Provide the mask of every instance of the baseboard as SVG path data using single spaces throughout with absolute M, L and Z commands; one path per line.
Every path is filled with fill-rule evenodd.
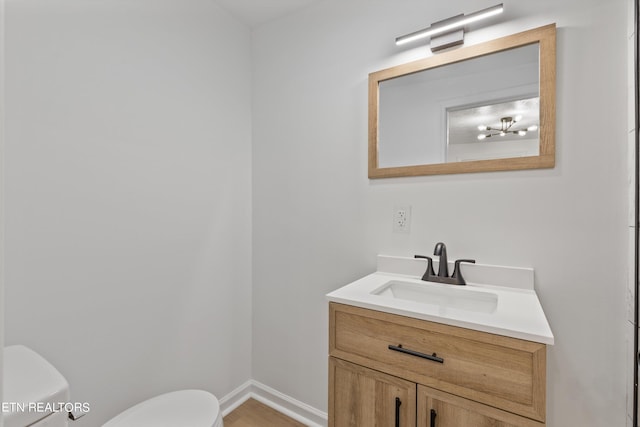
M 224 417 L 250 398 L 252 398 L 284 414 L 293 419 L 310 427 L 326 427 L 328 418 L 326 413 L 319 410 L 261 383 L 254 380 L 250 380 L 245 383 L 225 396 L 220 401 L 220 408 Z
M 220 409 L 224 417 L 231 412 L 251 397 L 251 392 L 252 380 L 249 380 L 234 390 L 223 397 L 219 399 Z

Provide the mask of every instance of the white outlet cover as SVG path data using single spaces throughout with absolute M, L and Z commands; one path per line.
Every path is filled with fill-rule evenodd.
M 400 206 L 395 206 L 393 213 L 393 232 L 398 233 L 410 233 L 411 217 L 411 206 L 407 205 L 402 205 Z

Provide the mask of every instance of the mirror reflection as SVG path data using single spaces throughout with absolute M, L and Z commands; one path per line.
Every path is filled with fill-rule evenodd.
M 539 96 L 525 98 L 524 95 L 510 101 L 472 107 L 453 108 L 447 110 L 447 154 L 444 162 L 455 162 L 518 157 L 535 156 L 539 155 Z
M 402 166 L 482 159 L 512 157 L 506 154 L 513 149 L 506 145 L 506 141 L 513 142 L 512 134 L 507 134 L 499 141 L 495 138 L 477 139 L 479 126 L 500 127 L 501 118 L 520 115 L 537 124 L 539 111 L 520 111 L 518 101 L 539 97 L 539 54 L 538 43 L 415 73 L 381 82 L 379 86 L 379 132 L 378 137 L 379 167 Z M 498 101 L 506 99 L 512 100 L 512 106 Z

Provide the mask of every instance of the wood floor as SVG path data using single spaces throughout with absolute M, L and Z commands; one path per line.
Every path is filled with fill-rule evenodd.
M 253 399 L 249 399 L 226 416 L 223 421 L 225 427 L 305 427 L 305 425 L 286 416 L 259 402 Z

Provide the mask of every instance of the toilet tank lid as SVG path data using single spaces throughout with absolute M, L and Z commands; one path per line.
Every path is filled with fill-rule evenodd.
M 12 345 L 4 348 L 2 381 L 3 389 L 3 403 L 2 414 L 5 427 L 15 427 L 28 425 L 60 409 L 58 403 L 64 403 L 69 401 L 69 385 L 65 378 L 44 358 L 32 350 L 22 345 Z

